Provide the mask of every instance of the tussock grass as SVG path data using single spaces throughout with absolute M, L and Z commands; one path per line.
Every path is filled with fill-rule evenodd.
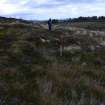
M 58 29 L 54 30 L 51 32 L 47 31 L 47 29 L 39 28 L 34 28 L 29 29 L 25 27 L 26 28 L 11 28 L 11 27 L 7 29 L 0 30 L 0 86 L 0 99 L 1 105 L 4 100 L 7 105 L 18 105 L 16 104 L 25 105 L 80 105 L 98 105 L 104 102 L 105 100 L 105 68 L 104 64 L 105 56 L 104 52 L 96 51 L 97 52 L 91 51 L 87 51 L 83 49 L 81 50 L 83 51 L 75 51 L 73 52 L 65 51 L 64 50 L 62 58 L 59 54 L 59 43 L 54 39 L 59 39 L 60 35 L 62 34 L 70 36 L 70 33 L 67 30 L 63 31 Z M 45 40 L 50 40 L 50 42 L 48 43 L 42 43 L 40 39 L 41 37 Z M 47 50 L 51 49 L 52 47 L 54 51 L 53 53 Z M 85 46 L 89 45 L 88 41 L 87 41 Z M 71 45 L 71 42 L 66 42 Z M 82 38 L 82 40 L 86 40 L 87 39 Z M 75 38 L 75 41 L 79 39 Z M 74 37 L 71 36 L 73 39 Z M 67 32 L 66 34 L 64 33 Z

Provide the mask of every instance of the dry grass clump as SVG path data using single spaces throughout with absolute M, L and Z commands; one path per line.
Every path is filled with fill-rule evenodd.
M 64 50 L 62 58 L 59 54 L 59 40 L 60 36 L 66 32 L 70 33 L 66 30 L 63 32 L 57 29 L 58 30 L 54 30 L 51 32 L 46 31 L 48 30 L 41 28 L 26 28 L 26 27 L 22 29 L 18 27 L 17 29 L 13 28 L 11 28 L 0 30 L 0 86 L 0 104 L 3 104 L 3 102 L 8 105 L 18 105 L 16 104 L 23 105 L 101 105 L 105 100 L 105 69 L 104 64 L 105 56 L 104 52 L 96 51 L 98 52 L 84 50 L 83 47 L 81 51 L 75 51 L 71 52 L 69 51 L 65 51 Z M 71 36 L 76 41 L 73 41 L 73 39 L 67 41 L 67 44 L 72 44 L 71 42 L 72 40 L 74 44 L 75 43 L 79 40 L 78 36 L 77 38 Z M 85 40 L 81 35 L 81 40 L 85 43 L 86 38 Z M 89 44 L 87 40 L 86 43 L 85 47 Z M 43 43 L 43 40 L 47 41 L 47 43 Z M 54 52 L 50 52 L 51 47 Z M 57 43 L 55 39 L 57 39 Z M 92 45 L 92 40 L 91 43 Z

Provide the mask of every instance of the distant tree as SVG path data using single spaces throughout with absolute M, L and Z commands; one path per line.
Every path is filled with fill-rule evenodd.
M 93 16 L 91 19 L 94 21 L 98 19 L 97 16 Z
M 52 22 L 52 23 L 56 23 L 55 24 L 59 22 L 57 19 L 53 19 Z
M 105 16 L 100 16 L 98 19 L 98 20 L 103 21 L 105 21 Z

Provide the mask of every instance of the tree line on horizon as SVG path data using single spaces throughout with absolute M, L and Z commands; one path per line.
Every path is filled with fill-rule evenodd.
M 104 22 L 105 20 L 105 16 L 98 16 L 100 17 L 96 16 L 88 17 L 83 17 L 81 16 L 77 18 L 72 18 L 61 20 L 56 19 L 52 19 L 52 23 L 66 22 Z
M 73 18 L 61 19 L 62 20 L 58 19 L 52 19 L 52 23 L 56 23 L 54 24 L 59 23 L 65 23 L 68 22 L 66 23 L 70 22 L 68 23 L 73 22 L 105 22 L 105 16 L 94 16 L 88 17 L 90 16 L 86 17 L 81 16 L 77 18 Z M 11 22 L 9 21 L 13 22 L 11 21 L 17 21 L 25 23 L 33 23 L 34 21 L 33 19 L 32 21 L 30 20 L 18 19 L 10 17 L 9 18 L 0 16 L 0 22 Z M 49 21 L 47 19 L 46 21 L 42 21 L 40 22 L 45 22 L 45 23 Z

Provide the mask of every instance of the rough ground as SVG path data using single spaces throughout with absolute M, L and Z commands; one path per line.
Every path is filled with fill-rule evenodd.
M 30 25 L 17 23 L 19 24 L 4 24 L 0 25 L 0 104 L 3 105 L 105 105 L 105 31 L 100 31 L 94 30 L 94 31 L 87 29 L 68 26 L 59 25 L 55 25 L 52 31 L 53 32 L 49 32 L 46 25 L 40 24 Z M 60 44 L 63 48 L 62 56 L 60 56 Z

